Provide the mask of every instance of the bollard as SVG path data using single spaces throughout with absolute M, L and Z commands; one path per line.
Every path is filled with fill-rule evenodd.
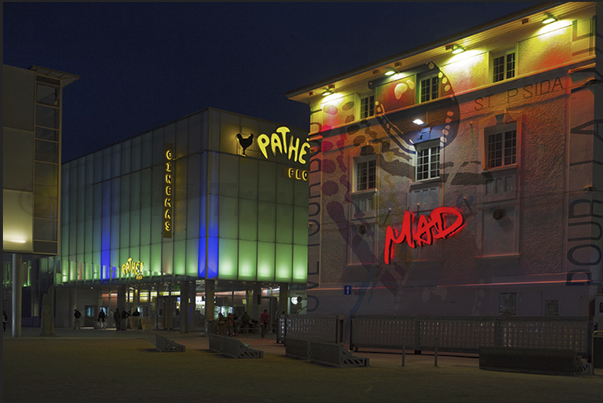
M 402 358 L 402 366 L 405 366 L 405 357 L 406 343 L 406 339 L 404 336 L 403 341 Z
M 435 347 L 434 362 L 434 366 L 437 367 L 438 348 L 438 339 L 436 336 L 435 341 Z

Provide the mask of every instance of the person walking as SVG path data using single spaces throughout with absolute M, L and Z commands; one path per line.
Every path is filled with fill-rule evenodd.
M 263 310 L 265 311 L 261 314 L 260 318 L 261 326 L 261 338 L 264 338 L 265 336 L 266 330 L 269 325 L 269 316 L 266 309 Z
M 79 329 L 81 329 L 80 319 L 81 317 L 81 313 L 76 309 L 74 309 L 74 330 Z
M 102 330 L 106 329 L 106 315 L 103 309 L 101 307 L 97 320 L 98 320 L 100 329 Z
M 122 321 L 121 326 L 122 329 L 120 329 L 125 331 L 127 328 L 129 313 L 124 309 L 121 316 Z
M 115 322 L 117 332 L 118 331 L 120 330 L 121 324 L 121 315 L 118 308 L 117 307 L 113 315 Z

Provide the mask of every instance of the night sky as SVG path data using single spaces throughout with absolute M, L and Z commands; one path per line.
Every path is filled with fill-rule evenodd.
M 220 3 L 46 3 L 5 3 L 3 7 L 3 55 L 5 64 L 25 68 L 37 65 L 77 75 L 81 78 L 64 89 L 63 128 L 63 162 L 69 161 L 198 111 L 211 107 L 264 119 L 307 130 L 309 125 L 309 109 L 307 105 L 288 100 L 285 93 L 448 36 L 537 4 L 520 2 L 402 2 Z

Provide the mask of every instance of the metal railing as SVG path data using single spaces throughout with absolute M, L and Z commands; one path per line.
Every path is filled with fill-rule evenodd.
M 277 326 L 276 339 L 277 343 L 284 343 L 286 337 L 291 337 L 311 341 L 318 341 L 332 343 L 343 344 L 344 317 L 342 315 L 332 316 L 291 315 L 281 315 L 278 319 Z
M 590 355 L 590 336 L 593 330 L 592 317 L 420 317 L 352 316 L 350 322 L 350 349 L 367 348 L 401 349 L 404 343 L 407 349 L 433 351 L 436 346 L 441 351 L 478 353 L 480 346 L 493 346 L 570 349 L 585 357 Z

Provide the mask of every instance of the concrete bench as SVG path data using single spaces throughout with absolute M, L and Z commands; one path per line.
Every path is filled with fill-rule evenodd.
M 310 341 L 310 360 L 317 363 L 327 365 L 339 367 L 345 366 L 346 367 L 365 367 L 369 366 L 369 359 L 361 357 L 355 356 L 345 349 L 342 345 L 333 343 L 318 342 Z
M 293 358 L 304 359 L 310 359 L 310 341 L 306 340 L 299 339 L 287 337 L 284 342 L 285 346 L 285 355 Z
M 479 369 L 515 372 L 521 372 L 558 375 L 580 375 L 588 371 L 588 364 L 583 363 L 581 358 L 574 350 L 564 349 L 528 348 L 504 347 L 485 347 L 479 347 Z
M 164 352 L 185 352 L 185 346 L 181 344 L 177 343 L 170 339 L 166 337 L 156 334 L 156 347 L 159 351 Z
M 238 338 L 228 337 L 210 334 L 209 337 L 209 350 L 213 352 L 220 353 L 226 356 L 234 358 L 263 358 L 263 351 L 249 348 L 246 344 L 242 343 Z

